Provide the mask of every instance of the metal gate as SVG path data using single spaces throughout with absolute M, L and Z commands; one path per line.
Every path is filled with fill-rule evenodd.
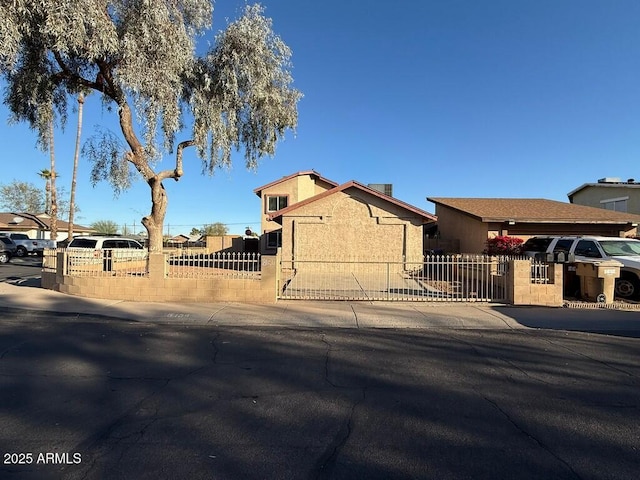
M 507 292 L 506 275 L 508 264 L 507 258 L 475 255 L 426 256 L 422 262 L 306 260 L 281 260 L 281 284 L 279 288 L 279 299 L 326 300 L 443 301 L 474 301 L 505 301 Z

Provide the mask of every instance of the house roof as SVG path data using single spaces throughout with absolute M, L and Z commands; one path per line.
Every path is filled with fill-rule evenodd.
M 23 212 L 19 213 L 11 212 L 0 212 L 0 230 L 12 230 L 16 231 L 21 230 L 50 230 L 50 225 L 51 217 L 46 214 L 34 214 Z M 74 232 L 94 232 L 92 228 L 79 225 L 74 222 Z M 59 219 L 57 220 L 58 230 L 63 231 L 68 229 L 68 222 Z M 18 217 L 24 219 L 19 222 L 14 221 Z
M 479 219 L 483 222 L 496 222 L 513 221 L 525 223 L 588 223 L 619 224 L 640 223 L 640 215 L 636 215 L 545 199 L 507 198 L 456 198 L 428 197 L 428 201 L 451 208 Z
M 587 188 L 591 187 L 602 188 L 625 189 L 629 189 L 640 188 L 640 182 L 632 182 L 630 180 L 626 182 L 606 182 L 590 183 L 586 183 L 568 193 L 567 195 L 571 203 L 574 195 L 579 192 Z
M 319 173 L 314 170 L 305 170 L 307 171 L 302 171 L 286 176 L 262 186 L 258 187 L 253 190 L 256 195 L 261 196 L 262 190 L 266 189 L 278 184 L 296 177 L 305 175 L 309 175 L 317 179 L 335 187 L 338 186 L 338 183 L 323 177 Z
M 415 214 L 423 218 L 423 223 L 433 222 L 437 220 L 436 216 L 395 198 L 384 194 L 376 190 L 370 188 L 353 180 L 343 184 L 294 204 L 272 213 L 267 219 L 274 220 L 283 216 L 299 208 L 336 193 L 344 191 L 350 188 L 354 188 L 368 193 L 381 199 Z

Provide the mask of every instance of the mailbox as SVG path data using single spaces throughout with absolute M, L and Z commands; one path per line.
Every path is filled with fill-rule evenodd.
M 609 303 L 613 302 L 615 289 L 615 280 L 620 277 L 620 270 L 622 264 L 614 260 L 585 260 L 576 262 L 576 273 L 580 279 L 581 292 L 584 299 L 596 301 L 603 301 Z

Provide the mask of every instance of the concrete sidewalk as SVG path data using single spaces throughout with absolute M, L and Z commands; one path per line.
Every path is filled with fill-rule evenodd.
M 104 316 L 130 321 L 194 325 L 231 326 L 252 326 L 348 328 L 428 328 L 479 329 L 514 329 L 537 328 L 568 330 L 617 332 L 640 332 L 640 311 L 621 311 L 605 309 L 578 309 L 535 307 L 514 307 L 506 305 L 479 303 L 405 302 L 358 302 L 280 301 L 274 304 L 203 303 L 153 303 L 94 299 L 72 296 L 36 287 L 0 282 L 0 309 L 10 309 Z

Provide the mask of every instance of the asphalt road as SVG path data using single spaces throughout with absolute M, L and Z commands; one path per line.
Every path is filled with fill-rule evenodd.
M 85 316 L 5 311 L 0 326 L 0 477 L 4 479 L 292 479 L 633 479 L 640 470 L 640 338 L 545 330 L 426 330 L 241 328 L 140 323 Z
M 0 264 L 0 281 L 21 282 L 27 282 L 28 285 L 39 283 L 41 277 L 42 257 L 34 256 L 29 256 L 23 257 L 13 257 L 8 264 Z

